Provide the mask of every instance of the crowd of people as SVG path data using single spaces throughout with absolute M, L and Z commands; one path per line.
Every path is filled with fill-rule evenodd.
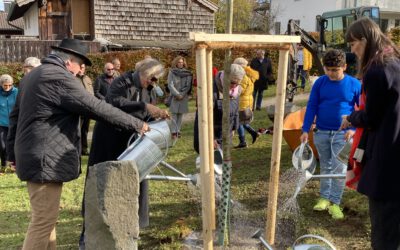
M 41 60 L 31 57 L 26 59 L 23 66 L 24 74 L 18 89 L 13 86 L 13 78 L 6 74 L 0 76 L 0 157 L 2 166 L 11 165 L 21 180 L 26 181 L 31 207 L 30 222 L 22 249 L 56 249 L 56 227 L 63 183 L 78 178 L 81 172 L 80 155 L 89 155 L 87 174 L 98 163 L 115 159 L 125 150 L 127 142 L 133 133 L 143 134 L 149 130 L 148 122 L 158 119 L 173 119 L 172 138 L 180 138 L 183 116 L 188 110 L 189 97 L 195 76 L 189 71 L 185 56 L 178 56 L 172 61 L 167 77 L 167 88 L 163 90 L 158 84 L 159 79 L 165 75 L 166 69 L 159 61 L 148 56 L 135 64 L 135 68 L 121 73 L 121 62 L 117 59 L 105 63 L 103 73 L 93 82 L 84 72 L 91 62 L 87 56 L 88 48 L 82 41 L 64 38 L 58 46 L 53 46 L 51 54 Z M 352 172 L 351 179 L 325 179 L 320 181 L 320 196 L 312 210 L 329 212 L 333 219 L 344 219 L 340 204 L 345 184 L 368 196 L 371 222 L 371 242 L 373 249 L 398 249 L 400 245 L 400 194 L 396 184 L 396 177 L 400 174 L 396 156 L 400 149 L 400 50 L 384 36 L 375 23 L 364 17 L 348 27 L 346 38 L 360 63 L 357 76 L 361 81 L 346 74 L 346 57 L 343 51 L 335 49 L 327 51 L 323 58 L 325 74 L 318 79 L 312 87 L 302 129 L 301 142 L 307 142 L 309 133 L 313 128 L 314 140 L 319 156 L 321 174 L 342 174 Z M 215 70 L 213 85 L 214 119 L 214 144 L 217 148 L 222 142 L 222 103 L 225 78 L 229 79 L 230 129 L 231 140 L 237 130 L 240 143 L 234 148 L 246 148 L 245 130 L 249 133 L 254 144 L 261 133 L 251 127 L 255 111 L 262 108 L 263 91 L 274 81 L 271 59 L 262 50 L 258 50 L 250 63 L 243 57 L 236 58 L 230 66 L 229 76 L 225 77 L 225 72 Z M 140 182 L 139 210 L 140 228 L 149 225 L 148 194 L 148 181 Z M 349 139 L 354 141 L 347 167 L 335 157 Z M 299 58 L 298 74 L 301 78 L 301 88 L 305 87 L 306 56 L 303 51 Z M 90 119 L 96 120 L 90 150 L 87 141 Z M 161 96 L 168 100 L 169 112 L 155 105 Z M 194 149 L 199 152 L 197 114 L 194 129 Z M 79 243 L 84 250 L 84 226 Z

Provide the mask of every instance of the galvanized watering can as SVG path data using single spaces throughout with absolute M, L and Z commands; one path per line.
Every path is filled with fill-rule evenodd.
M 306 181 L 312 178 L 334 178 L 343 179 L 347 176 L 344 174 L 324 174 L 314 175 L 315 170 L 316 166 L 316 160 L 314 156 L 313 152 L 311 148 L 307 142 L 305 142 L 298 146 L 295 150 L 292 155 L 292 163 L 294 168 L 300 171 L 304 171 Z M 346 144 L 342 149 L 337 156 L 337 157 L 341 162 L 345 161 L 347 165 L 348 155 L 349 150 L 350 152 L 351 144 Z M 340 156 L 343 159 L 339 159 Z
M 336 250 L 335 246 L 330 242 L 326 239 L 322 237 L 317 235 L 308 234 L 300 237 L 296 239 L 292 246 L 292 250 Z M 271 250 L 273 250 L 272 246 L 269 245 L 262 236 L 262 231 L 263 230 L 259 229 L 253 234 L 252 238 L 258 239 L 266 249 Z M 323 242 L 324 244 L 325 245 L 314 244 L 316 243 L 310 244 L 298 244 L 299 240 L 300 241 L 306 239 L 316 239 Z
M 326 239 L 320 236 L 316 235 L 308 234 L 309 235 L 304 235 L 298 238 L 293 244 L 293 247 L 292 245 L 293 250 L 336 250 L 332 243 L 331 243 Z M 323 242 L 324 244 L 325 245 L 313 244 L 296 244 L 300 241 L 304 239 L 318 239 L 318 240 Z
M 293 165 L 297 170 L 309 172 L 309 173 L 313 174 L 315 170 L 316 166 L 316 160 L 313 153 L 312 149 L 308 143 L 306 142 L 302 142 L 294 151 L 292 155 L 292 163 Z
M 147 175 L 151 173 L 154 169 L 167 155 L 168 147 L 172 144 L 171 139 L 171 131 L 167 121 L 160 121 L 149 123 L 150 131 L 139 137 L 135 142 L 128 146 L 126 150 L 116 159 L 119 160 L 128 160 L 135 161 L 138 169 L 139 175 L 139 181 L 142 181 Z M 163 153 L 161 149 L 167 149 Z

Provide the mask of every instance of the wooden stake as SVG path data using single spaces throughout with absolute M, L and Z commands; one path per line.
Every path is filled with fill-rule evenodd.
M 203 233 L 203 246 L 205 250 L 213 249 L 212 226 L 210 196 L 209 175 L 210 177 L 209 158 L 209 153 L 211 150 L 209 147 L 209 132 L 207 109 L 208 104 L 207 95 L 207 86 L 206 53 L 206 48 L 201 48 L 196 50 L 196 73 L 198 82 L 197 87 L 198 109 L 199 144 L 200 154 L 200 174 L 202 201 L 202 211 Z
M 208 187 L 210 187 L 210 208 L 212 229 L 215 230 L 216 228 L 215 204 L 215 188 L 214 184 L 215 180 L 214 173 L 214 141 L 213 106 L 214 105 L 213 100 L 213 83 L 212 66 L 213 68 L 212 61 L 212 50 L 206 50 L 207 76 L 207 104 L 208 124 L 208 128 L 209 134 L 208 132 L 209 152 L 209 166 L 210 170 Z
M 279 178 L 280 164 L 281 152 L 282 136 L 286 89 L 287 74 L 289 50 L 279 50 L 279 60 L 278 75 L 276 93 L 276 98 L 274 120 L 274 126 L 272 147 L 271 160 L 270 177 L 268 199 L 267 216 L 265 236 L 266 241 L 271 245 L 274 245 L 275 235 L 276 215 L 279 184 Z

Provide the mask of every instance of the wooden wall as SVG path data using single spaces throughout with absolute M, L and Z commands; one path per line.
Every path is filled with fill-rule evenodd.
M 214 13 L 208 8 L 194 0 L 120 0 L 116 1 L 102 0 L 94 0 L 94 27 L 96 37 L 100 37 L 108 39 L 133 40 L 173 40 L 188 39 L 189 32 L 194 31 L 212 33 L 214 32 Z
M 42 41 L 22 40 L 0 39 L 0 62 L 4 63 L 15 62 L 23 62 L 27 57 L 34 56 L 40 58 L 46 57 L 51 51 L 51 46 L 56 46 L 61 42 L 58 40 L 46 41 Z M 89 53 L 96 53 L 100 51 L 100 44 L 96 42 L 86 42 L 89 47 Z

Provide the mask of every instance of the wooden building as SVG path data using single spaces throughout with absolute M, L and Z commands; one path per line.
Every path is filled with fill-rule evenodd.
M 156 40 L 160 41 L 183 40 L 189 40 L 189 32 L 201 32 L 214 33 L 214 15 L 218 6 L 207 0 L 82 0 L 15 0 L 8 15 L 8 20 L 14 20 L 23 16 L 25 23 L 25 35 L 37 37 L 41 40 L 57 40 L 67 37 L 73 37 L 86 40 L 103 39 L 116 43 L 136 40 L 141 41 L 145 40 L 149 41 Z
M 0 37 L 10 38 L 12 35 L 23 35 L 24 29 L 24 23 L 22 19 L 22 18 L 17 19 L 11 22 L 8 22 L 7 19 L 7 13 L 3 11 L 0 11 Z

